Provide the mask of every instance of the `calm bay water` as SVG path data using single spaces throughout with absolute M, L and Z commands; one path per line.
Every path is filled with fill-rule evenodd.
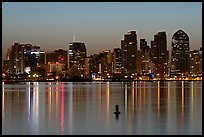
M 13 84 L 6 84 L 2 81 L 2 134 L 24 134 L 45 135 L 49 134 L 60 135 L 72 134 L 76 135 L 85 134 L 93 135 L 103 134 L 126 135 L 124 134 L 157 135 L 174 135 L 178 134 L 181 135 L 202 134 L 202 81 L 156 81 L 152 82 L 78 82 L 25 82 Z M 119 105 L 119 111 L 121 112 L 118 117 L 114 114 L 115 110 L 115 105 Z

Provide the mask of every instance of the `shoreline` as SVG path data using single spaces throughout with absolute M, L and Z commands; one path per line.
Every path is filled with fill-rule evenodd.
M 11 83 L 26 82 L 138 82 L 143 81 L 147 82 L 162 81 L 202 81 L 202 79 L 196 80 L 184 80 L 186 79 L 182 80 L 130 80 L 128 79 L 126 80 L 113 81 L 109 80 L 91 80 L 93 81 L 88 80 L 84 80 L 80 81 L 79 79 L 79 81 L 75 80 L 59 81 L 61 80 L 31 80 L 33 81 L 29 80 L 2 80 L 2 82 Z

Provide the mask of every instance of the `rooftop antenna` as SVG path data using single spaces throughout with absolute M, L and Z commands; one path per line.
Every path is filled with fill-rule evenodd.
M 75 34 L 73 37 L 73 41 L 75 42 Z

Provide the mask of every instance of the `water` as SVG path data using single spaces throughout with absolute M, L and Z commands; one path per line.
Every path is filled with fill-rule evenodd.
M 202 135 L 202 81 L 177 81 L 163 82 L 155 81 L 153 82 L 87 82 L 83 83 L 71 82 L 28 82 L 12 84 L 6 84 L 2 81 L 2 134 L 41 135 L 46 135 L 50 134 L 57 135 L 67 135 L 71 134 L 78 135 L 82 134 L 95 135 L 101 134 L 106 135 L 112 134 L 117 135 L 135 134 L 144 135 Z M 115 110 L 115 105 L 119 105 L 119 111 L 121 112 L 118 117 L 114 114 Z

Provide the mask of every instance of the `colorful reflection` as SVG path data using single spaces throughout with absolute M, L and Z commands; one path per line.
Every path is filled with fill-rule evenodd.
M 61 85 L 61 115 L 60 119 L 61 117 L 60 122 L 61 130 L 61 134 L 64 135 L 64 82 L 62 82 Z
M 4 101 L 5 103 L 4 98 L 4 82 L 2 82 L 2 125 L 4 125 L 4 108 L 5 104 Z
M 202 134 L 202 82 L 190 81 L 169 82 L 163 81 L 154 81 L 152 82 L 132 82 L 116 83 L 106 82 L 86 83 L 60 82 L 56 83 L 52 82 L 45 83 L 37 82 L 31 82 L 24 84 L 24 88 L 15 88 L 16 85 L 8 85 L 2 82 L 2 134 L 55 134 L 59 135 L 74 134 L 157 134 L 163 135 L 190 134 Z M 119 110 L 121 113 L 116 120 L 114 113 L 116 104 L 119 104 Z

